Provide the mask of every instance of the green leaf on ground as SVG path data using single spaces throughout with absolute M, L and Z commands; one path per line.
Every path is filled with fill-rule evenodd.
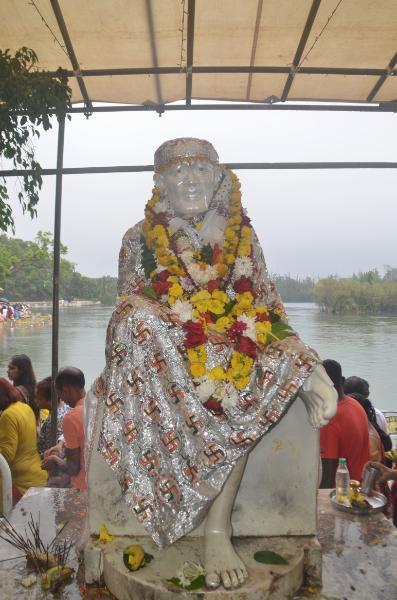
M 288 561 L 280 555 L 271 551 L 265 550 L 263 551 L 259 551 L 254 554 L 254 559 L 258 562 L 265 564 L 278 565 L 287 565 Z
M 174 584 L 175 585 L 180 588 L 189 591 L 193 591 L 199 589 L 204 586 L 205 582 L 205 577 L 204 575 L 200 575 L 191 582 L 189 586 L 182 586 L 181 581 L 178 577 L 174 577 L 168 580 L 167 581 Z

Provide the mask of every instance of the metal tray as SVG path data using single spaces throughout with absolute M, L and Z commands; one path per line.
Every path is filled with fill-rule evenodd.
M 362 515 L 372 514 L 376 513 L 381 512 L 388 502 L 387 498 L 382 494 L 378 492 L 373 491 L 370 497 L 365 495 L 366 500 L 371 504 L 371 508 L 369 507 L 365 508 L 349 507 L 339 503 L 336 500 L 336 490 L 332 490 L 330 494 L 330 499 L 333 506 L 337 509 L 351 514 Z

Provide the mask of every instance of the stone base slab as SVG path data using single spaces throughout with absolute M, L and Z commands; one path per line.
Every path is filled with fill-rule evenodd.
M 195 592 L 187 592 L 166 581 L 176 575 L 178 570 L 185 561 L 201 562 L 202 550 L 202 538 L 190 538 L 186 537 L 163 550 L 159 549 L 149 537 L 119 537 L 104 546 L 103 561 L 103 572 L 106 585 L 118 600 L 173 600 L 176 596 L 182 600 L 186 599 L 231 600 L 286 600 L 298 591 L 304 582 L 310 585 L 321 581 L 321 548 L 315 536 L 304 537 L 234 538 L 233 543 L 239 555 L 247 566 L 249 577 L 244 585 L 234 590 L 226 590 L 222 587 L 216 590 L 201 589 Z M 144 568 L 136 572 L 130 572 L 123 563 L 123 549 L 130 544 L 139 544 L 149 553 L 154 556 L 154 560 Z M 271 550 L 280 554 L 288 560 L 288 565 L 266 565 L 254 561 L 254 553 L 260 550 Z M 310 581 L 306 579 L 310 573 Z

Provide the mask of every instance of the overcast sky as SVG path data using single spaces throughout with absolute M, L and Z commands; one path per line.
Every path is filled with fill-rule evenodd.
M 219 112 L 179 112 L 164 113 L 161 118 L 155 113 L 134 113 L 94 114 L 88 121 L 83 115 L 74 115 L 66 125 L 64 167 L 115 165 L 152 164 L 155 149 L 166 139 L 184 136 L 206 138 L 214 144 L 222 162 L 325 161 L 396 161 L 397 116 L 393 114 L 235 111 Z M 283 274 L 318 277 L 336 273 L 342 276 L 386 265 L 397 266 L 397 174 L 395 170 L 247 171 L 237 171 L 242 184 L 243 200 L 261 241 L 270 271 Z M 116 275 L 118 253 L 123 233 L 143 217 L 144 204 L 151 195 L 152 177 L 151 173 L 65 176 L 63 188 L 62 241 L 69 249 L 68 257 L 82 274 L 91 276 Z M 52 230 L 55 187 L 55 177 L 45 177 L 37 219 L 32 221 L 15 209 L 16 237 L 33 240 L 38 230 Z M 56 131 L 43 134 L 38 151 L 38 157 L 43 167 L 56 167 Z M 16 183 L 9 178 L 10 189 Z

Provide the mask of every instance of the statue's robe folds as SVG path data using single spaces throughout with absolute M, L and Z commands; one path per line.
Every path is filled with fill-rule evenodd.
M 106 367 L 92 388 L 88 434 L 92 440 L 96 429 L 100 428 L 99 445 L 97 449 L 90 448 L 88 454 L 94 450 L 99 452 L 117 475 L 126 502 L 131 511 L 160 546 L 172 543 L 199 525 L 214 499 L 219 493 L 238 459 L 251 449 L 259 439 L 278 423 L 296 397 L 298 391 L 319 360 L 317 354 L 294 335 L 268 345 L 258 356 L 249 387 L 240 393 L 238 406 L 217 416 L 204 407 L 187 368 L 183 341 L 185 336 L 182 324 L 164 304 L 149 299 L 140 292 L 145 284 L 145 277 L 141 264 L 141 247 L 142 223 L 138 224 L 126 233 L 120 254 L 119 271 L 119 294 L 128 295 L 116 308 L 109 322 L 106 341 Z M 281 305 L 280 297 L 269 278 L 261 248 L 254 234 L 254 270 L 253 279 L 258 305 L 267 305 L 270 309 Z M 206 343 L 209 366 L 227 365 L 232 349 L 223 340 L 213 340 Z M 97 405 L 104 403 L 103 420 L 98 422 L 92 398 Z

